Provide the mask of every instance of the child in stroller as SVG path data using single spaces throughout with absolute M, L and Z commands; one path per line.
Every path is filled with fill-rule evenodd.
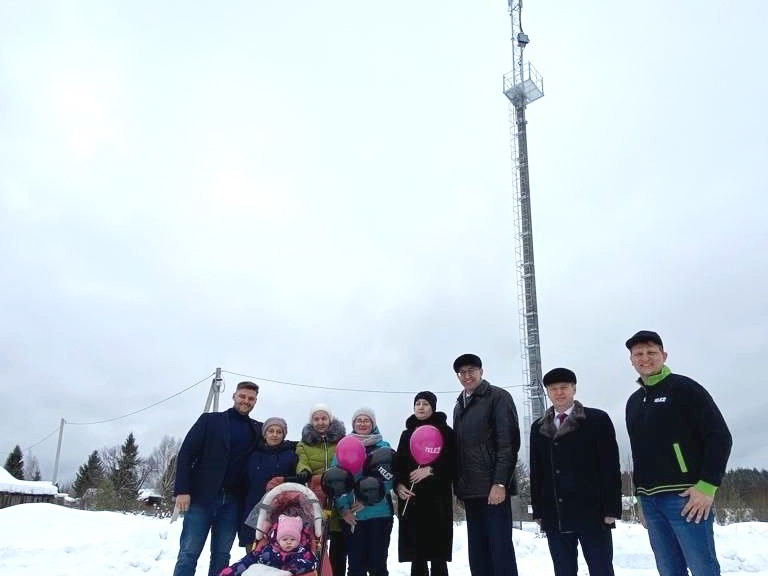
M 269 566 L 286 574 L 300 575 L 309 574 L 314 575 L 318 565 L 317 553 L 320 549 L 323 513 L 315 495 L 305 486 L 292 483 L 283 483 L 267 492 L 260 503 L 256 505 L 247 518 L 246 523 L 254 528 L 256 540 L 251 551 L 239 561 L 221 572 L 219 576 L 241 576 L 248 570 L 246 576 L 253 574 L 280 574 L 276 571 L 264 567 Z M 258 568 L 248 569 L 258 563 Z
M 254 549 L 238 562 L 232 566 L 224 569 L 219 576 L 239 576 L 254 564 L 261 564 L 289 572 L 295 575 L 314 571 L 317 564 L 317 559 L 314 553 L 307 548 L 307 539 L 305 535 L 302 539 L 303 525 L 302 517 L 281 515 L 276 524 L 270 532 L 267 545 L 260 550 Z

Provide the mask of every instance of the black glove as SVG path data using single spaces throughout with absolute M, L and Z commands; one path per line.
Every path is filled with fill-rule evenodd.
M 297 473 L 296 478 L 296 482 L 302 484 L 307 484 L 311 477 L 311 472 L 307 470 L 301 470 L 303 471 Z

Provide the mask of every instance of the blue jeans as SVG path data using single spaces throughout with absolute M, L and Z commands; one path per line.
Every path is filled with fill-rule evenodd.
M 516 561 L 512 538 L 512 515 L 510 499 L 508 495 L 503 503 L 496 505 L 489 505 L 486 498 L 474 498 L 464 500 L 468 538 L 468 553 L 471 576 L 518 576 Z
M 698 523 L 688 522 L 680 514 L 688 500 L 677 493 L 665 493 L 652 496 L 639 496 L 642 510 L 646 520 L 650 542 L 655 556 L 659 576 L 686 576 L 688 566 L 693 576 L 720 576 L 720 567 L 716 557 L 713 533 L 714 509 L 710 511 L 709 518 Z
M 217 496 L 215 500 L 207 504 L 198 504 L 193 501 L 184 517 L 180 543 L 180 549 L 173 576 L 194 576 L 198 559 L 210 531 L 211 535 L 209 576 L 218 576 L 219 572 L 229 564 L 231 550 L 241 518 L 241 500 L 230 493 L 222 491 Z

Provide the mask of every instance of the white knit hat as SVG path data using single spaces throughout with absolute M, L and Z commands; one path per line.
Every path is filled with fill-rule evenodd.
M 322 403 L 317 403 L 319 404 L 314 405 L 310 412 L 309 418 L 311 423 L 313 415 L 317 412 L 324 412 L 329 416 L 329 420 L 333 420 L 333 415 L 331 409 L 327 405 Z
M 377 426 L 375 413 L 373 409 L 366 407 L 361 407 L 354 412 L 352 418 L 352 424 L 354 430 L 354 423 L 356 419 L 360 416 L 367 416 L 372 422 L 372 427 L 374 428 Z

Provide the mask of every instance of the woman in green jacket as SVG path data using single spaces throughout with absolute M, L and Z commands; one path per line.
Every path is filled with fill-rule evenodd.
M 301 481 L 307 482 L 323 503 L 325 499 L 321 486 L 321 476 L 332 464 L 338 442 L 344 437 L 346 432 L 343 422 L 333 417 L 330 408 L 324 404 L 317 404 L 311 409 L 309 423 L 304 426 L 301 439 L 296 448 L 298 459 L 296 470 Z M 329 534 L 330 538 L 329 555 L 331 565 L 334 576 L 346 576 L 347 548 L 341 523 L 335 509 L 331 516 Z M 332 508 L 330 504 L 325 507 Z

